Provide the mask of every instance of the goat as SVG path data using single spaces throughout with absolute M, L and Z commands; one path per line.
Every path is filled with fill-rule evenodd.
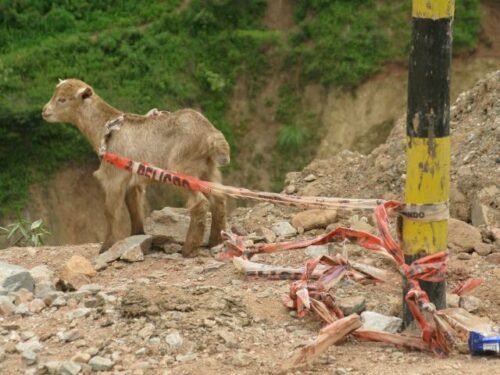
M 97 154 L 104 135 L 106 123 L 123 115 L 123 122 L 120 130 L 113 133 L 107 144 L 108 151 L 134 160 L 145 161 L 164 169 L 178 171 L 207 181 L 220 182 L 222 177 L 218 167 L 228 164 L 230 160 L 230 148 L 222 133 L 218 130 L 200 113 L 191 109 L 183 109 L 173 112 L 161 112 L 156 110 L 144 116 L 122 112 L 108 104 L 96 94 L 93 88 L 84 82 L 76 79 L 67 79 L 59 82 L 51 99 L 43 108 L 42 115 L 45 121 L 52 123 L 58 122 L 74 124 L 83 134 Z M 94 174 L 105 192 L 105 215 L 107 223 L 107 233 L 100 252 L 104 252 L 119 239 L 118 216 L 121 205 L 125 203 L 131 218 L 131 234 L 143 234 L 143 204 L 145 188 L 151 180 L 118 169 L 102 161 L 100 167 Z M 214 195 L 206 195 L 190 190 L 187 194 L 187 203 L 190 213 L 190 222 L 182 252 L 185 257 L 195 256 L 203 239 L 206 215 L 209 209 L 212 215 L 209 245 L 214 246 L 222 241 L 221 231 L 225 229 L 226 221 L 226 204 L 224 196 Z

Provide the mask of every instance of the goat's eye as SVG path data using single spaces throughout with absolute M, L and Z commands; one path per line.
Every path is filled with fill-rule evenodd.
M 62 103 L 66 102 L 66 99 L 61 97 L 60 96 L 57 100 L 57 102 Z

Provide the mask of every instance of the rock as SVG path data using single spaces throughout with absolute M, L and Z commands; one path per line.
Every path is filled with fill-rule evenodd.
M 62 296 L 58 296 L 50 303 L 49 304 L 50 306 L 59 307 L 66 306 L 67 304 L 67 303 L 66 299 Z
M 59 374 L 62 375 L 76 375 L 81 372 L 82 366 L 77 363 L 73 362 L 71 362 L 65 361 L 67 362 L 62 362 L 59 368 Z
M 339 307 L 343 312 L 345 316 L 355 313 L 359 314 L 366 309 L 366 297 L 359 295 L 357 296 L 347 297 L 339 300 Z
M 262 236 L 267 243 L 274 243 L 276 240 L 276 235 L 273 231 L 268 228 L 264 227 L 259 227 L 258 229 L 257 227 L 256 233 L 258 236 Z
M 486 256 L 492 252 L 492 246 L 489 245 L 485 243 L 479 243 L 481 244 L 477 244 L 475 248 L 476 253 L 481 256 Z
M 188 353 L 184 355 L 178 355 L 175 357 L 176 361 L 181 362 L 187 362 L 196 359 L 196 354 L 192 353 Z
M 456 294 L 451 293 L 447 293 L 446 295 L 446 299 L 447 305 L 449 308 L 455 308 L 459 307 L 460 296 L 459 296 Z
M 42 369 L 46 371 L 47 372 L 41 372 L 41 374 L 43 374 L 47 373 L 51 375 L 59 375 L 59 370 L 62 364 L 62 362 L 60 361 L 50 361 L 43 364 Z
M 396 317 L 388 316 L 371 311 L 364 311 L 361 315 L 361 319 L 363 323 L 362 328 L 366 329 L 384 331 L 392 333 L 397 333 L 401 329 L 402 323 L 402 319 Z
M 305 182 L 311 182 L 316 180 L 317 178 L 314 174 L 311 174 L 307 175 L 304 179 Z
M 113 362 L 109 359 L 104 357 L 98 356 L 94 356 L 96 357 L 91 358 L 89 362 L 89 364 L 91 367 L 93 371 L 108 371 L 112 369 L 114 365 Z
M 22 288 L 10 294 L 14 297 L 14 303 L 17 305 L 24 304 L 28 304 L 33 298 L 33 293 L 27 290 L 27 289 Z
M 448 244 L 451 250 L 453 250 L 456 252 L 466 252 L 470 253 L 474 251 L 483 247 L 483 245 L 487 245 L 482 243 L 482 236 L 480 230 L 462 221 L 456 219 L 450 218 L 448 222 Z
M 22 315 L 24 316 L 31 315 L 31 312 L 27 304 L 22 303 L 22 304 L 17 305 L 16 309 L 15 310 L 15 314 Z
M 29 307 L 30 312 L 34 313 L 38 313 L 43 310 L 46 306 L 43 300 L 36 298 L 28 304 L 28 309 Z
M 294 215 L 291 222 L 294 227 L 301 233 L 308 230 L 318 228 L 326 228 L 330 224 L 335 222 L 337 218 L 337 214 L 335 210 L 310 209 L 312 210 L 301 211 Z
M 178 331 L 175 331 L 167 335 L 165 339 L 168 345 L 173 348 L 178 348 L 182 346 L 183 340 L 181 336 Z
M 45 281 L 41 281 L 36 284 L 35 289 L 35 297 L 45 300 L 46 297 L 56 291 L 55 288 L 55 284 L 52 282 Z
M 311 245 L 306 248 L 305 251 L 306 256 L 313 258 L 323 255 L 329 255 L 329 249 L 327 245 Z
M 100 292 L 102 288 L 101 287 L 99 284 L 88 284 L 81 286 L 78 290 L 78 292 L 88 293 L 94 295 L 95 295 Z
M 163 250 L 166 254 L 170 254 L 181 253 L 182 251 L 182 247 L 180 244 L 176 243 L 165 243 L 163 246 Z M 216 247 L 223 245 L 221 246 L 223 247 L 224 245 L 222 244 L 217 246 Z M 213 248 L 211 250 L 215 248 L 213 246 Z
M 34 365 L 38 360 L 38 354 L 33 351 L 29 350 L 28 350 L 21 352 L 21 356 L 24 363 L 29 366 Z
M 153 324 L 149 323 L 145 325 L 138 333 L 139 336 L 145 339 L 153 335 L 155 330 L 155 326 Z
M 14 314 L 16 307 L 13 303 L 12 298 L 10 297 L 4 296 L 0 296 L 0 315 L 8 316 Z
M 348 220 L 350 228 L 355 230 L 364 231 L 370 233 L 375 233 L 375 228 L 368 223 L 368 219 L 367 218 L 363 216 L 359 217 L 358 215 L 351 215 Z
M 218 332 L 217 330 L 217 335 L 224 341 L 225 345 L 229 348 L 237 348 L 238 346 L 238 342 L 236 338 L 231 332 L 224 330 L 219 330 Z
M 81 363 L 88 363 L 91 357 L 91 355 L 85 352 L 77 352 L 71 359 L 72 362 Z
M 96 275 L 96 271 L 88 259 L 79 255 L 73 255 L 68 261 L 63 268 L 60 273 L 60 278 L 64 283 L 63 289 L 66 288 L 71 290 L 75 290 L 79 289 L 82 285 L 89 284 L 92 277 Z
M 78 329 L 73 329 L 71 330 L 62 332 L 58 332 L 57 335 L 57 336 L 61 342 L 71 342 L 76 340 L 80 338 L 81 337 L 80 333 Z
M 459 306 L 472 313 L 478 311 L 481 306 L 482 302 L 479 298 L 478 298 L 474 296 L 466 295 L 460 297 L 460 301 Z
M 31 339 L 35 337 L 36 336 L 34 332 L 32 331 L 24 331 L 20 332 L 21 341 L 26 341 Z
M 144 224 L 144 229 L 146 234 L 153 236 L 153 244 L 161 245 L 167 242 L 173 242 L 183 244 L 185 240 L 190 221 L 189 210 L 184 208 L 178 208 L 166 207 L 161 210 L 153 211 L 150 216 L 145 219 Z M 203 239 L 202 246 L 208 246 L 209 230 L 206 230 Z M 211 217 L 208 213 L 206 221 L 206 228 L 210 228 Z
M 87 317 L 91 313 L 93 309 L 89 308 L 80 308 L 76 309 L 67 313 L 66 315 L 66 319 L 71 321 L 72 320 L 84 317 Z
M 489 214 L 489 208 L 483 204 L 477 199 L 473 201 L 471 211 L 471 221 L 473 226 L 478 227 L 487 227 L 490 225 Z
M 275 234 L 280 237 L 285 238 L 291 237 L 297 234 L 296 230 L 289 222 L 285 221 L 280 221 L 282 222 L 278 222 L 273 225 L 272 229 Z
M 36 285 L 42 282 L 46 282 L 53 283 L 54 277 L 54 273 L 48 266 L 44 265 L 40 265 L 30 269 L 29 272 L 34 280 Z
M 500 254 L 499 252 L 495 252 L 495 253 L 490 254 L 486 256 L 486 260 L 491 263 L 493 264 L 500 265 Z
M 19 266 L 3 262 L 0 262 L 0 286 L 5 289 L 11 292 L 16 291 L 22 288 L 26 289 L 31 292 L 35 291 L 34 290 L 35 283 L 33 278 L 27 269 Z
M 463 260 L 469 260 L 473 257 L 472 256 L 470 253 L 462 252 L 457 255 L 457 257 L 458 259 Z
M 15 348 L 17 352 L 21 353 L 25 351 L 32 351 L 37 353 L 41 351 L 43 348 L 43 346 L 39 341 L 37 337 L 34 337 L 28 341 L 24 342 L 21 342 L 16 345 Z
M 151 247 L 151 244 L 153 240 L 153 237 L 148 235 L 138 235 L 134 236 L 128 237 L 114 244 L 109 251 L 114 247 L 120 247 L 115 251 L 121 254 L 119 259 L 129 262 L 139 262 L 144 260 L 144 253 L 148 251 Z
M 294 194 L 297 190 L 295 185 L 288 185 L 285 189 L 285 193 L 289 195 Z

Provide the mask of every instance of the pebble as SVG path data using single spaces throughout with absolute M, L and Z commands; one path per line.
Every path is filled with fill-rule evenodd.
M 104 357 L 98 356 L 94 356 L 96 357 L 91 358 L 89 362 L 89 364 L 91 367 L 93 371 L 108 371 L 112 369 L 114 364 L 113 363 L 110 359 Z
M 305 182 L 311 182 L 316 180 L 317 178 L 314 174 L 311 174 L 307 175 L 304 179 Z
M 188 353 L 184 355 L 177 355 L 175 358 L 177 362 L 187 362 L 196 359 L 196 354 L 192 353 Z
M 464 252 L 462 252 L 458 254 L 457 257 L 460 260 L 470 260 L 472 257 L 472 255 L 468 253 Z
M 91 313 L 93 309 L 89 308 L 79 308 L 75 310 L 69 312 L 65 315 L 67 320 L 72 320 L 84 317 L 87 317 Z
M 80 333 L 78 329 L 72 329 L 72 330 L 61 332 L 58 333 L 57 336 L 61 342 L 71 342 L 76 340 L 80 338 L 81 337 Z
M 73 362 L 69 362 L 68 361 L 61 363 L 61 364 L 59 368 L 59 374 L 64 375 L 76 375 L 81 372 L 82 366 L 77 363 Z
M 71 359 L 72 362 L 81 363 L 88 363 L 91 357 L 91 355 L 85 352 L 77 352 Z
M 183 340 L 181 336 L 178 331 L 174 331 L 166 336 L 165 341 L 166 339 L 167 344 L 173 348 L 179 348 L 181 345 L 182 347 Z
M 62 296 L 58 296 L 58 297 L 54 299 L 50 305 L 51 306 L 60 307 L 68 305 L 66 299 Z

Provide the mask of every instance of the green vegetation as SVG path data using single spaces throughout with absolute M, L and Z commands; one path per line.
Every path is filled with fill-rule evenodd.
M 7 1 L 0 5 L 0 169 L 0 215 L 19 210 L 25 204 L 29 185 L 45 176 L 67 161 L 92 156 L 91 150 L 75 129 L 65 126 L 44 123 L 40 116 L 41 108 L 50 98 L 58 78 L 77 77 L 93 85 L 101 96 L 117 107 L 131 112 L 144 113 L 153 107 L 171 110 L 186 106 L 198 106 L 215 125 L 224 132 L 234 150 L 236 144 L 225 115 L 235 79 L 238 74 L 254 74 L 265 67 L 266 62 L 260 50 L 276 39 L 276 33 L 264 31 L 259 25 L 265 11 L 266 1 L 194 0 L 185 10 L 179 11 L 180 0 L 157 1 L 139 0 L 133 2 L 111 1 L 102 2 L 67 0 L 48 2 L 42 0 Z
M 70 127 L 44 123 L 40 116 L 41 109 L 51 96 L 58 78 L 80 78 L 94 86 L 100 95 L 115 106 L 130 112 L 143 113 L 154 107 L 171 110 L 186 106 L 198 107 L 223 132 L 236 152 L 245 131 L 235 131 L 226 118 L 230 98 L 237 76 L 248 76 L 249 88 L 255 95 L 271 68 L 301 72 L 299 82 L 282 87 L 277 117 L 283 126 L 279 131 L 273 173 L 280 182 L 285 170 L 298 169 L 311 159 L 318 139 L 319 121 L 301 108 L 301 86 L 308 81 L 321 82 L 326 85 L 352 87 L 376 71 L 388 60 L 405 60 L 409 42 L 410 1 L 384 0 L 303 0 L 298 2 L 295 17 L 299 27 L 293 35 L 267 30 L 262 24 L 267 0 L 195 0 L 188 2 L 180 0 L 93 1 L 87 0 L 2 0 L 0 7 L 0 216 L 20 210 L 25 204 L 30 183 L 43 180 L 64 163 L 94 157 L 89 147 L 76 130 Z M 456 49 L 472 49 L 476 45 L 479 31 L 479 0 L 464 0 L 457 3 L 454 40 Z M 270 49 L 285 62 L 283 66 L 271 66 Z
M 7 240 L 9 241 L 9 246 L 39 246 L 43 245 L 43 238 L 51 233 L 46 229 L 42 220 L 40 219 L 33 222 L 24 219 L 18 214 L 16 222 L 10 224 L 5 227 L 0 227 L 0 235 L 5 235 Z
M 397 60 L 406 61 L 408 54 L 411 35 L 411 1 L 349 0 L 301 0 L 296 10 L 295 17 L 301 29 L 291 37 L 292 47 L 288 64 L 302 64 L 305 79 L 319 81 L 327 85 L 350 87 L 354 86 L 381 68 L 384 62 Z M 480 0 L 465 0 L 456 2 L 453 43 L 455 50 L 459 52 L 476 47 L 480 27 Z

